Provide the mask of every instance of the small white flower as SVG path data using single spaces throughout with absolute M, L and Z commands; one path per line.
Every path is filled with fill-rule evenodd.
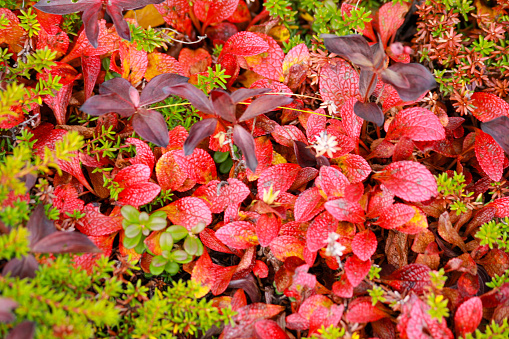
M 327 241 L 327 247 L 325 253 L 325 254 L 329 256 L 334 256 L 339 265 L 341 261 L 341 257 L 346 248 L 346 247 L 336 241 L 341 237 L 336 233 L 335 232 L 331 232 L 328 236 Z
M 320 135 L 316 136 L 316 140 L 312 146 L 315 150 L 317 152 L 316 156 L 320 156 L 326 153 L 331 158 L 333 157 L 333 153 L 339 150 L 335 147 L 339 144 L 338 143 L 335 136 L 329 136 L 326 131 L 321 131 Z

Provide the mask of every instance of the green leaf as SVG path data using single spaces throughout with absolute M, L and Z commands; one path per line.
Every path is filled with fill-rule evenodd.
M 139 232 L 138 236 L 132 238 L 125 236 L 123 241 L 124 245 L 127 249 L 131 249 L 137 246 L 140 241 L 142 237 L 142 234 L 140 233 Z
M 173 247 L 174 242 L 173 238 L 170 233 L 166 232 L 163 232 L 160 237 L 159 242 L 160 245 L 162 250 L 171 251 Z
M 125 220 L 131 221 L 130 222 L 130 224 L 137 223 L 138 223 L 139 219 L 140 212 L 135 208 L 132 206 L 128 205 L 121 207 L 121 213 Z
M 142 230 L 142 227 L 139 225 L 134 224 L 129 226 L 125 229 L 125 236 L 129 238 L 133 238 L 138 236 Z
M 182 226 L 178 225 L 173 225 L 169 227 L 167 227 L 169 228 L 165 231 L 171 234 L 173 239 L 175 243 L 178 242 L 187 236 L 188 236 L 189 233 L 188 233 L 187 229 Z
M 198 250 L 198 245 L 199 239 L 193 236 L 193 237 L 190 236 L 185 239 L 183 247 L 186 252 L 190 255 L 196 255 L 196 254 Z

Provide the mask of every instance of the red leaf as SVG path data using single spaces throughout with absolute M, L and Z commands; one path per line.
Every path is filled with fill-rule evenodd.
M 240 23 L 251 20 L 251 15 L 248 7 L 245 1 L 241 0 L 240 0 L 237 7 L 235 11 L 227 20 L 232 23 Z
M 300 166 L 296 164 L 287 163 L 283 164 L 279 164 L 271 167 L 266 170 L 261 174 L 257 184 L 258 196 L 262 197 L 264 192 L 269 190 L 271 186 L 274 193 L 275 191 L 286 192 L 290 188 L 294 181 L 300 169 Z
M 352 97 L 345 101 L 339 112 L 342 119 L 341 122 L 334 120 L 336 124 L 340 123 L 345 133 L 353 140 L 357 142 L 360 136 L 361 131 L 364 120 L 360 117 L 355 114 L 353 109 L 354 105 L 359 99 L 356 97 Z
M 283 261 L 287 258 L 294 256 L 303 259 L 304 244 L 298 239 L 296 237 L 284 235 L 285 236 L 280 236 L 271 242 L 270 247 L 272 253 L 278 260 Z
M 224 339 L 233 339 L 245 337 L 252 338 L 254 334 L 254 324 L 258 321 L 262 319 L 272 318 L 284 310 L 284 306 L 260 303 L 255 303 L 243 307 L 240 309 L 236 310 L 237 312 L 233 319 L 235 326 L 230 325 L 226 325 L 222 335 Z
M 78 198 L 78 193 L 75 187 L 70 184 L 64 184 L 66 185 L 61 185 L 55 188 L 54 193 L 53 206 L 60 210 L 61 216 L 65 216 L 66 212 L 72 214 L 74 210 L 83 211 L 84 205 L 84 201 Z
M 299 128 L 293 125 L 289 125 L 281 126 L 277 125 L 272 133 L 271 133 L 275 140 L 275 141 L 284 146 L 291 147 L 293 148 L 294 140 L 303 142 L 303 143 L 307 144 L 307 140 L 305 136 Z
M 196 17 L 206 25 L 206 26 L 212 23 L 217 23 L 222 21 L 226 19 L 232 15 L 235 11 L 237 7 L 239 0 L 224 0 L 220 1 L 206 0 L 196 0 L 193 7 Z
M 380 309 L 372 305 L 371 298 L 367 297 L 363 297 L 354 300 L 353 302 L 349 304 L 348 311 L 346 315 L 346 320 L 351 323 L 364 323 L 376 321 L 389 316 L 389 315 Z
M 352 241 L 352 245 L 351 243 L 353 253 L 361 260 L 365 261 L 370 259 L 375 252 L 377 247 L 377 240 L 375 234 L 370 230 L 365 230 L 365 231 L 357 233 Z
M 50 33 L 43 28 L 39 31 L 36 49 L 43 49 L 47 47 L 51 50 L 57 53 L 54 59 L 58 59 L 66 54 L 69 44 L 69 37 L 65 32 L 60 29 L 53 33 Z
M 118 203 L 125 205 L 139 206 L 144 205 L 150 202 L 159 194 L 161 190 L 160 186 L 154 183 L 148 182 L 139 182 L 125 188 L 118 196 Z
M 97 236 L 91 236 L 87 237 L 103 252 L 101 253 L 87 253 L 80 255 L 74 255 L 74 264 L 84 269 L 90 274 L 98 259 L 102 257 L 108 257 L 111 255 L 113 243 L 116 236 L 116 234 L 109 234 L 111 235 Z
M 246 56 L 245 61 L 247 65 L 247 68 L 261 75 L 266 78 L 276 80 L 282 82 L 284 81 L 283 71 L 282 67 L 283 63 L 284 53 L 280 46 L 274 39 L 267 35 L 262 33 L 255 33 L 268 44 L 269 48 L 262 54 L 251 56 Z
M 143 50 L 139 51 L 133 43 L 128 43 L 122 40 L 119 46 L 120 59 L 122 64 L 122 72 L 121 74 L 123 78 L 128 80 L 132 84 L 136 86 L 143 78 L 147 69 L 148 64 L 148 60 L 147 53 Z
M 217 175 L 215 163 L 211 156 L 206 151 L 202 149 L 196 148 L 191 155 L 186 157 L 184 162 L 185 166 L 184 169 L 191 180 L 195 181 L 200 184 L 206 184 L 212 180 L 217 179 Z
M 335 63 L 330 63 L 321 68 L 319 81 L 320 87 L 320 93 L 324 101 L 331 101 L 340 109 L 350 98 L 358 96 L 359 77 L 356 71 L 345 61 L 341 59 L 334 59 Z M 352 112 L 353 110 L 353 101 L 352 103 Z
M 302 222 L 311 220 L 313 218 L 324 209 L 324 205 L 325 201 L 321 194 L 318 187 L 312 187 L 299 195 L 295 203 L 294 213 L 295 221 Z
M 488 205 L 488 206 L 493 207 L 495 207 L 496 210 L 495 217 L 500 218 L 504 218 L 508 216 L 509 216 L 509 197 L 504 197 L 496 199 L 495 200 Z
M 102 19 L 98 22 L 99 28 L 99 35 L 98 39 L 99 45 L 96 49 L 88 41 L 85 30 L 81 32 L 76 41 L 73 48 L 61 61 L 62 63 L 66 63 L 80 56 L 97 56 L 105 54 L 118 49 L 120 38 L 113 27 L 109 29 L 106 28 L 106 21 Z
M 433 196 L 437 195 L 437 184 L 435 179 L 428 169 L 423 165 L 417 162 L 409 161 L 401 161 L 399 162 L 394 162 L 389 165 L 380 173 L 375 174 L 374 177 L 380 181 L 388 189 L 397 196 L 405 200 L 413 202 L 418 202 L 428 200 Z
M 397 231 L 408 234 L 417 234 L 422 232 L 428 228 L 427 217 L 425 213 L 418 208 L 414 206 L 409 206 L 414 209 L 415 213 L 413 217 L 407 222 L 402 226 L 397 228 Z
M 262 278 L 267 278 L 268 276 L 269 271 L 268 267 L 263 261 L 257 260 L 255 261 L 255 265 L 253 269 L 253 272 L 257 277 Z
M 197 261 L 193 269 L 191 277 L 192 280 L 199 283 L 204 286 L 208 287 L 214 295 L 219 295 L 225 291 L 236 269 L 236 266 L 223 267 L 213 263 L 207 251 L 204 251 L 201 257 Z
M 98 207 L 96 207 L 91 204 L 87 204 L 84 209 L 85 215 L 80 221 L 83 223 L 76 223 L 76 228 L 81 232 L 87 235 L 92 236 L 102 236 L 111 234 L 116 232 L 122 230 L 122 222 L 123 218 L 120 214 L 107 216 L 101 213 Z
M 254 326 L 256 337 L 258 339 L 287 339 L 288 337 L 285 332 L 274 320 L 261 320 L 256 322 Z
M 502 116 L 509 116 L 509 103 L 508 103 L 499 97 L 493 94 L 484 92 L 475 92 L 471 97 L 471 103 L 477 108 L 471 111 L 473 115 L 482 122 L 486 122 Z
M 430 333 L 433 338 L 448 339 L 453 339 L 454 337 L 452 333 L 448 328 L 448 324 L 443 317 L 440 319 L 432 318 L 428 312 L 431 307 L 414 295 L 410 295 L 410 300 L 403 305 L 401 314 L 398 320 L 397 330 L 399 331 L 404 338 L 423 338 L 430 337 Z
M 272 143 L 268 137 L 263 136 L 261 137 L 255 138 L 255 154 L 258 161 L 258 165 L 254 174 L 247 168 L 248 180 L 252 181 L 256 180 L 260 174 L 272 165 L 273 151 Z
M 335 282 L 333 285 L 332 289 L 334 294 L 342 298 L 351 298 L 353 295 L 353 287 L 349 281 L 346 276 L 346 274 L 343 274 L 340 279 L 340 280 Z
M 331 161 L 339 167 L 350 183 L 360 183 L 368 177 L 371 172 L 371 168 L 366 160 L 362 156 L 354 154 L 346 154 L 338 158 L 335 158 Z
M 237 206 L 245 200 L 250 194 L 249 188 L 242 182 L 234 178 L 230 178 L 225 182 L 212 181 L 208 184 L 197 189 L 193 195 L 201 198 L 210 203 L 210 208 L 212 213 L 219 213 L 224 211 L 227 206 Z
M 208 226 L 212 221 L 212 216 L 210 210 L 204 201 L 198 198 L 192 197 L 184 197 L 158 210 L 165 211 L 167 214 L 169 219 L 175 224 L 183 226 L 190 231 L 201 222 Z
M 381 6 L 378 12 L 377 19 L 374 25 L 380 34 L 382 43 L 384 47 L 387 47 L 389 40 L 396 32 L 399 28 L 405 21 L 405 16 L 409 9 L 409 4 L 405 2 L 401 3 L 388 3 Z
M 266 247 L 270 245 L 270 244 L 277 236 L 281 227 L 281 219 L 275 215 L 271 213 L 272 214 L 263 214 L 258 220 L 256 226 L 256 233 L 259 242 L 262 247 Z
M 397 140 L 406 137 L 414 141 L 430 141 L 445 139 L 445 130 L 437 116 L 432 112 L 426 109 L 419 107 L 411 107 L 398 112 L 390 124 L 385 140 Z
M 288 52 L 283 61 L 282 67 L 283 75 L 285 82 L 289 87 L 294 89 L 300 85 L 305 78 L 306 74 L 308 70 L 308 64 L 310 57 L 309 51 L 306 45 L 303 43 L 294 47 Z
M 188 32 L 188 27 L 191 28 L 192 24 L 191 20 L 188 15 L 190 8 L 190 4 L 188 0 L 167 0 L 160 4 L 155 4 L 154 6 L 161 15 L 166 23 L 180 32 Z
M 296 268 L 295 273 L 292 279 L 292 284 L 284 292 L 286 296 L 294 298 L 300 303 L 303 299 L 311 293 L 315 294 L 314 293 L 315 288 L 317 284 L 317 280 L 315 275 L 308 273 L 310 266 L 306 264 Z
M 394 272 L 389 276 L 382 279 L 383 282 L 391 286 L 396 289 L 401 293 L 407 291 L 412 291 L 418 294 L 422 294 L 425 290 L 431 283 L 429 273 L 431 271 L 429 267 L 425 265 L 419 264 L 411 264 L 405 266 L 398 270 Z
M 202 241 L 203 245 L 212 250 L 224 253 L 233 254 L 235 253 L 220 241 L 215 235 L 215 233 L 212 229 L 208 228 L 205 228 L 199 235 L 201 241 Z
M 91 57 L 81 56 L 81 63 L 83 72 L 85 91 L 85 95 L 84 99 L 86 100 L 91 97 L 95 85 L 98 77 L 101 70 L 101 60 L 99 56 L 89 56 Z
M 330 166 L 322 166 L 320 169 L 319 177 L 317 180 L 317 184 L 326 195 L 329 199 L 337 197 L 343 197 L 345 192 L 346 188 L 349 184 L 348 180 L 345 175 L 335 168 Z
M 314 219 L 308 228 L 306 236 L 307 248 L 312 252 L 316 252 L 327 244 L 327 240 L 330 233 L 336 231 L 338 225 L 337 221 L 333 218 L 331 214 L 327 212 L 324 212 Z
M 215 234 L 217 238 L 223 242 L 227 246 L 237 249 L 246 249 L 255 246 L 259 243 L 255 228 L 253 224 L 249 222 L 243 221 L 235 221 L 224 226 L 217 230 Z
M 387 229 L 393 229 L 403 225 L 407 222 L 410 221 L 415 214 L 415 211 L 413 207 L 405 204 L 397 203 L 386 209 L 385 209 L 380 212 L 378 220 L 375 222 L 381 227 Z
M 344 309 L 344 305 L 331 305 L 330 310 L 325 307 L 318 307 L 313 313 L 310 319 L 309 331 L 309 335 L 318 333 L 318 330 L 323 327 L 328 328 L 331 326 L 337 326 L 342 317 Z
M 187 48 L 183 48 L 180 52 L 178 59 L 184 73 L 182 74 L 188 77 L 194 74 L 206 71 L 211 64 L 212 63 L 212 59 L 208 51 L 202 48 L 194 50 Z
M 364 211 L 361 206 L 358 202 L 353 202 L 345 198 L 339 198 L 334 200 L 326 202 L 325 205 L 326 210 L 335 218 L 339 221 L 348 221 L 354 223 L 362 223 L 365 219 L 364 215 Z
M 6 27 L 0 30 L 0 44 L 6 43 L 13 52 L 18 53 L 23 49 L 24 39 L 27 35 L 24 29 L 20 26 L 20 22 L 17 16 L 13 12 L 8 9 L 4 8 L 0 8 L 0 16 L 9 21 Z
M 133 165 L 138 164 L 143 164 L 149 167 L 151 171 L 153 170 L 155 161 L 153 152 L 149 146 L 143 141 L 139 139 L 133 138 L 126 138 L 126 144 L 135 145 L 136 149 L 136 157 L 128 159 Z
M 146 71 L 144 76 L 147 81 L 151 80 L 158 75 L 168 73 L 172 73 L 181 75 L 185 75 L 182 65 L 176 59 L 169 55 L 163 53 L 153 52 L 147 55 L 147 62 Z
M 352 255 L 346 260 L 345 267 L 345 273 L 352 286 L 355 287 L 361 283 L 368 273 L 371 267 L 371 262 L 369 259 L 364 261 L 360 259 L 355 255 Z
M 182 150 L 173 150 L 163 154 L 159 159 L 156 165 L 156 169 L 155 169 L 158 182 L 163 190 L 178 190 L 184 183 L 188 176 L 185 170 L 185 157 Z
M 501 180 L 503 173 L 505 156 L 504 155 L 504 151 L 493 138 L 493 137 L 481 130 L 476 130 L 475 139 L 475 149 L 476 157 L 482 169 L 492 180 L 496 182 Z
M 269 44 L 263 38 L 256 34 L 251 32 L 243 31 L 236 34 L 229 38 L 223 47 L 221 54 L 222 55 L 229 53 L 238 56 L 251 56 L 260 54 L 266 52 L 269 48 Z

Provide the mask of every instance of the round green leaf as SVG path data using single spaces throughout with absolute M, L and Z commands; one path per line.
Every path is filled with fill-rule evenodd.
M 230 157 L 220 164 L 219 169 L 220 173 L 227 174 L 225 173 L 229 173 L 233 165 L 233 161 Z
M 213 158 L 216 163 L 222 163 L 226 160 L 228 159 L 229 153 L 230 152 L 222 152 L 216 151 L 214 154 Z
M 167 221 L 166 218 L 151 218 L 147 224 L 145 225 L 151 230 L 156 231 L 164 229 L 167 225 Z
M 151 264 L 152 265 L 158 267 L 166 265 L 166 264 L 168 261 L 167 259 L 162 256 L 156 256 L 152 259 Z
M 149 221 L 150 217 L 147 212 L 142 212 L 139 214 L 139 218 L 138 218 L 140 223 L 145 224 Z
M 125 219 L 131 221 L 131 223 L 137 223 L 138 221 L 140 212 L 135 208 L 134 207 L 129 205 L 126 205 L 121 208 L 121 213 L 124 218 Z
M 165 231 L 171 234 L 173 239 L 175 243 L 178 242 L 184 238 L 189 234 L 186 228 L 182 226 L 178 225 L 173 225 L 169 227 L 167 227 L 169 228 Z
M 180 267 L 177 263 L 173 262 L 168 262 L 165 267 L 165 271 L 170 275 L 174 275 L 178 273 L 180 269 Z
M 157 211 L 155 212 L 150 215 L 150 219 L 157 218 L 161 218 L 166 219 L 167 217 L 167 216 L 166 212 L 162 211 Z
M 192 256 L 187 253 L 186 251 L 182 250 L 177 250 L 171 253 L 174 261 L 182 264 L 190 262 L 192 260 Z
M 131 249 L 137 246 L 140 241 L 142 237 L 142 235 L 140 232 L 136 237 L 130 238 L 126 236 L 124 238 L 123 243 L 125 248 L 130 249 Z
M 129 238 L 133 238 L 138 236 L 140 233 L 142 229 L 140 225 L 133 224 L 133 225 L 128 226 L 125 230 L 125 236 Z
M 171 251 L 173 247 L 174 242 L 173 238 L 170 233 L 164 232 L 163 232 L 160 237 L 159 242 L 160 245 L 162 250 Z
M 190 255 L 192 255 L 192 256 L 196 254 L 198 250 L 198 246 L 197 242 L 199 241 L 196 237 L 192 236 L 189 236 L 185 239 L 183 247 L 186 252 Z
M 162 274 L 165 269 L 165 265 L 161 266 L 155 266 L 153 261 L 152 261 L 149 267 L 150 273 L 154 275 L 158 275 Z

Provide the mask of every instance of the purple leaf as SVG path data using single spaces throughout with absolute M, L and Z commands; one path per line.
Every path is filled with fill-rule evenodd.
M 81 106 L 80 110 L 90 115 L 95 116 L 99 116 L 107 113 L 114 112 L 119 114 L 123 117 L 128 117 L 134 114 L 136 110 L 132 103 L 129 101 L 127 101 L 122 97 L 116 93 L 109 93 L 111 94 L 97 95 L 90 98 Z
M 319 37 L 323 38 L 325 46 L 329 51 L 342 57 L 363 68 L 373 68 L 373 55 L 369 45 L 365 39 L 360 35 L 354 35 L 338 36 L 331 34 L 323 34 Z
M 254 278 L 252 274 L 248 274 L 246 277 L 236 280 L 231 280 L 228 286 L 230 288 L 240 288 L 249 295 L 251 302 L 254 303 L 260 302 L 261 298 L 260 291 L 257 282 Z
M 13 277 L 17 277 L 21 279 L 28 278 L 34 278 L 36 275 L 36 271 L 38 268 L 38 262 L 32 254 L 28 254 L 20 259 L 14 258 L 9 261 L 3 268 L 2 273 L 3 277 L 9 273 Z
M 253 136 L 247 131 L 239 125 L 235 125 L 233 131 L 233 140 L 235 144 L 239 147 L 246 160 L 246 165 L 254 174 L 259 163 L 257 162 L 255 151 L 255 144 Z
M 380 70 L 384 65 L 385 57 L 385 52 L 383 48 L 383 44 L 377 43 L 375 44 L 370 46 L 371 50 L 373 54 L 373 61 L 374 67 L 376 70 Z
M 100 1 L 93 0 L 85 1 L 62 0 L 41 0 L 33 6 L 41 11 L 46 13 L 62 15 L 71 13 L 84 11 L 95 3 L 100 3 Z
M 130 101 L 130 93 L 129 95 L 130 90 L 133 86 L 131 85 L 129 81 L 123 78 L 113 78 L 101 84 L 99 88 L 99 94 L 103 95 L 106 94 L 116 93 L 117 94 L 127 101 Z
M 84 10 L 82 17 L 82 21 L 83 21 L 87 38 L 92 46 L 96 49 L 98 46 L 99 28 L 98 19 L 98 15 L 102 8 L 102 3 L 97 3 L 90 6 Z M 54 14 L 56 13 L 51 13 Z
M 200 90 L 193 85 L 189 83 L 184 83 L 169 87 L 164 87 L 163 90 L 166 93 L 170 95 L 177 95 L 182 97 L 186 99 L 197 109 L 202 112 L 207 114 L 211 114 L 215 115 L 214 109 L 210 101 L 206 95 Z
M 248 98 L 258 95 L 264 94 L 269 92 L 272 90 L 269 88 L 263 88 L 251 89 L 241 88 L 232 93 L 232 96 L 231 94 L 232 99 L 235 104 L 243 101 L 247 99 Z
M 292 98 L 280 95 L 265 95 L 258 98 L 251 103 L 246 110 L 239 120 L 239 122 L 246 121 L 251 119 L 259 115 L 270 111 L 280 106 L 284 106 L 290 104 L 293 100 Z
M 369 97 L 373 92 L 376 87 L 377 81 L 377 75 L 373 72 L 369 70 L 363 69 L 362 69 L 360 73 L 359 82 L 359 89 L 360 93 L 363 98 L 369 98 Z
M 362 103 L 358 100 L 354 105 L 354 113 L 365 120 L 372 122 L 379 126 L 382 126 L 384 122 L 384 115 L 382 111 L 376 103 Z
M 300 141 L 294 140 L 294 150 L 296 155 L 297 161 L 298 164 L 302 167 L 315 167 L 317 164 L 316 154 L 309 148 L 307 146 L 304 142 Z
M 215 131 L 218 120 L 213 118 L 209 119 L 205 119 L 193 124 L 189 132 L 189 134 L 184 143 L 184 152 L 186 156 L 191 155 L 196 147 L 199 143 L 201 141 L 205 138 L 211 136 Z
M 107 2 L 100 0 L 41 0 L 33 6 L 41 11 L 46 13 L 62 15 L 83 11 L 82 20 L 84 24 L 87 38 L 93 47 L 97 49 L 98 43 L 98 35 L 99 31 L 98 14 L 102 9 L 103 3 L 106 4 L 106 10 L 112 19 L 116 28 L 118 35 L 126 40 L 130 40 L 130 33 L 128 25 L 122 15 L 122 11 L 137 8 L 141 8 L 149 4 L 160 4 L 165 0 L 141 0 L 137 1 L 131 0 L 111 0 Z
M 188 78 L 177 74 L 165 73 L 152 78 L 143 90 L 141 94 L 140 101 L 140 106 L 144 106 L 147 105 L 164 100 L 169 94 L 164 92 L 162 88 L 169 86 L 173 86 L 182 83 L 186 83 L 188 80 Z
M 35 329 L 35 322 L 31 321 L 25 320 L 12 329 L 6 338 L 7 339 L 31 339 L 34 337 Z
M 19 305 L 13 300 L 9 298 L 6 298 L 0 297 L 0 322 L 6 323 L 14 321 L 16 318 L 12 313 L 11 311 Z
M 415 101 L 422 95 L 436 86 L 436 82 L 433 76 L 425 66 L 415 63 L 403 64 L 405 63 L 397 63 L 384 70 L 381 74 L 382 80 L 392 85 L 396 90 L 398 94 L 403 101 Z M 395 78 L 393 72 L 397 73 L 399 76 Z M 401 81 L 400 77 L 406 79 L 406 81 L 402 82 Z M 408 81 L 408 87 L 402 86 L 406 84 Z
M 36 253 L 100 253 L 101 251 L 86 235 L 76 232 L 56 232 L 44 238 L 32 247 L 32 251 Z
M 169 138 L 167 126 L 166 122 L 163 116 L 158 111 L 141 108 L 137 111 L 139 112 L 133 116 L 132 123 L 133 128 L 139 136 L 146 140 L 155 144 L 162 147 L 166 147 L 169 142 Z
M 131 36 L 130 32 L 129 27 L 123 16 L 122 12 L 122 8 L 114 4 L 106 5 L 106 11 L 110 16 L 115 26 L 118 35 L 122 38 L 129 41 L 131 40 Z
M 30 217 L 29 221 L 27 223 L 27 229 L 30 233 L 28 239 L 30 242 L 30 246 L 33 247 L 37 242 L 53 233 L 57 231 L 52 222 L 46 216 L 43 204 L 39 204 L 34 210 Z
M 493 138 L 505 152 L 509 154 L 509 118 L 506 116 L 502 116 L 486 122 L 481 123 L 481 130 L 486 133 L 493 137 Z
M 230 96 L 230 94 L 225 91 L 218 89 L 214 89 L 210 94 L 210 99 L 214 108 L 215 113 L 222 118 L 227 121 L 231 122 L 235 122 L 236 118 L 235 114 L 236 106 Z

